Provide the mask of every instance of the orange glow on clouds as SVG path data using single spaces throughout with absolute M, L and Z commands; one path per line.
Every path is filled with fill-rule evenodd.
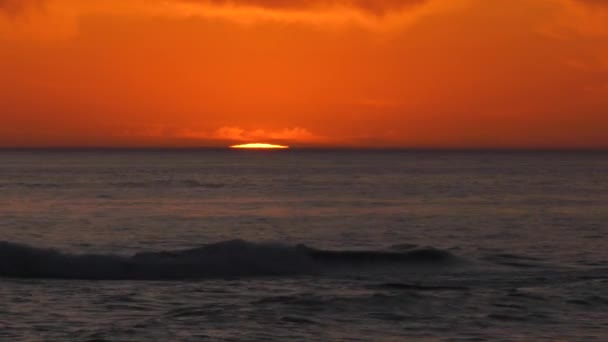
M 73 0 L 0 0 L 0 147 L 25 146 L 228 146 L 259 140 L 278 145 L 323 146 L 479 148 L 505 147 L 528 148 L 608 148 L 608 4 L 600 0 L 513 0 L 508 2 L 481 0 L 115 0 L 93 1 Z

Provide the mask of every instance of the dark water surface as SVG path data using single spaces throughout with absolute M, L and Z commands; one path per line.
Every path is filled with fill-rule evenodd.
M 13 341 L 225 341 L 312 341 L 316 340 L 359 341 L 445 340 L 466 341 L 608 341 L 608 153 L 582 152 L 243 151 L 56 151 L 0 151 L 0 312 L 0 340 Z

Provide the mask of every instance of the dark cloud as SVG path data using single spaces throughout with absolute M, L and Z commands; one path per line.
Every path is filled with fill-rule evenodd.
M 598 7 L 598 8 L 601 7 L 608 9 L 608 0 L 575 0 L 576 2 L 584 4 L 589 6 Z
M 382 15 L 394 10 L 399 10 L 407 7 L 421 5 L 429 0 L 178 0 L 181 1 L 194 2 L 221 5 L 235 5 L 252 6 L 278 10 L 304 10 L 327 7 L 337 6 L 350 7 L 377 15 Z
M 0 0 L 0 15 L 3 13 L 11 16 L 20 14 L 31 7 L 40 6 L 44 0 Z

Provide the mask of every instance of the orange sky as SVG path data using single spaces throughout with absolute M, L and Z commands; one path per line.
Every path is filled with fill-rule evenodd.
M 29 146 L 224 146 L 236 143 L 259 141 L 303 146 L 350 146 L 432 148 L 608 148 L 608 0 L 591 0 L 147 0 L 0 0 L 0 147 Z

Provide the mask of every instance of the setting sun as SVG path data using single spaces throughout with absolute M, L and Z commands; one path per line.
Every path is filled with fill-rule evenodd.
M 289 146 L 278 145 L 265 143 L 249 143 L 247 144 L 235 145 L 231 146 L 231 148 L 236 149 L 289 149 Z

